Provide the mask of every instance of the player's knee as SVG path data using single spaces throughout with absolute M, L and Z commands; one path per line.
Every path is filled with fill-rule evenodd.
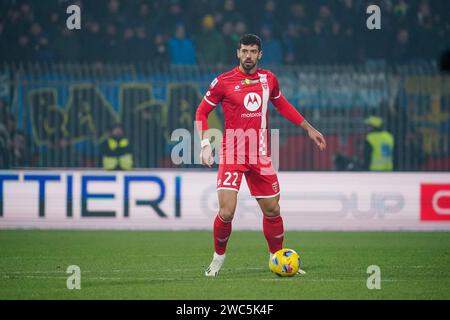
M 274 203 L 274 204 L 269 205 L 265 207 L 264 213 L 266 216 L 273 217 L 280 215 L 280 207 L 278 203 Z
M 234 215 L 234 210 L 224 207 L 225 208 L 220 208 L 219 213 L 221 218 L 225 221 L 231 221 L 233 219 Z

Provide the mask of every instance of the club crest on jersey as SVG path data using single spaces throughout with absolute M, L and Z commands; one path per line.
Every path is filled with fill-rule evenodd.
M 263 74 L 259 74 L 258 72 L 259 78 L 260 76 L 260 81 L 264 90 L 268 90 L 267 75 Z
M 249 93 L 248 92 L 244 98 L 244 105 L 247 110 L 252 111 L 256 111 L 261 105 L 261 98 L 259 94 L 252 92 Z

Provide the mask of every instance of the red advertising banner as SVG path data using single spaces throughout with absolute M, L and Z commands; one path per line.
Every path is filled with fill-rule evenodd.
M 421 184 L 421 221 L 450 221 L 450 184 Z

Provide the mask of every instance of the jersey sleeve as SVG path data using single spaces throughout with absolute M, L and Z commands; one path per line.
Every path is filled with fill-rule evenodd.
M 220 78 L 215 78 L 211 83 L 203 99 L 209 104 L 212 106 L 214 106 L 218 105 L 221 101 L 223 97 L 223 84 Z
M 280 114 L 287 119 L 296 125 L 300 125 L 304 121 L 304 117 L 298 112 L 293 105 L 289 103 L 281 93 L 277 77 L 273 73 L 273 86 L 271 94 L 270 99 L 272 103 Z
M 277 99 L 281 97 L 281 93 L 278 80 L 275 74 L 272 73 L 273 79 L 273 87 L 271 92 L 270 99 L 272 101 Z

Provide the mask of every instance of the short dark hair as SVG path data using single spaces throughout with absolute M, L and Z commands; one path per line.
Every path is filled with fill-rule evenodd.
M 246 34 L 242 36 L 241 37 L 238 45 L 238 49 L 242 48 L 241 47 L 241 45 L 257 45 L 260 52 L 262 49 L 262 42 L 260 38 L 257 35 L 253 34 Z

